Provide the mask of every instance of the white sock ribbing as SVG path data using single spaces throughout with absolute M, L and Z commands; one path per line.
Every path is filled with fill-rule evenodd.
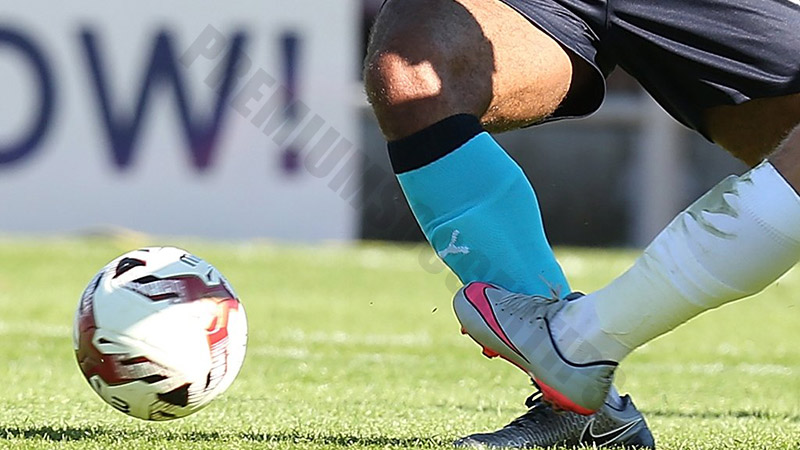
M 557 342 L 567 329 L 581 336 L 559 345 L 563 353 L 576 362 L 589 362 L 589 354 L 594 353 L 594 359 L 620 360 L 627 352 L 672 329 L 700 313 L 759 292 L 794 265 L 800 257 L 800 197 L 768 161 L 742 176 L 727 178 L 680 214 L 652 242 L 629 270 L 602 289 L 572 303 L 563 310 L 563 323 L 553 332 Z

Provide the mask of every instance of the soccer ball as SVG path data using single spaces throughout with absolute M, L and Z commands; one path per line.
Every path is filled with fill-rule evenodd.
M 105 401 L 118 410 L 135 417 L 147 420 L 169 420 L 187 416 L 204 407 L 230 386 L 240 369 L 244 358 L 247 339 L 247 324 L 244 308 L 226 279 L 209 263 L 181 249 L 169 247 L 139 249 L 122 255 L 103 268 L 91 281 L 81 297 L 74 319 L 73 342 L 80 370 L 96 393 Z

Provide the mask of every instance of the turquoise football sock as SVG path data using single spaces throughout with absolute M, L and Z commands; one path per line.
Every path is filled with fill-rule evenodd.
M 569 286 L 546 238 L 536 196 L 522 170 L 481 126 L 477 118 L 470 115 L 455 115 L 403 139 L 389 143 L 389 152 L 394 170 L 414 214 L 430 244 L 442 259 L 464 283 L 482 281 L 494 283 L 514 292 L 544 295 L 558 294 L 563 296 L 569 293 Z

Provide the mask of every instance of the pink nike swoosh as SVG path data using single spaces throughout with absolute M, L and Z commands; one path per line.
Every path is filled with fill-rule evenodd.
M 488 283 L 473 282 L 465 289 L 464 293 L 467 300 L 476 310 L 483 319 L 486 324 L 505 345 L 527 362 L 527 358 L 521 353 L 509 339 L 500 325 L 492 308 L 486 292 L 489 289 L 497 289 Z

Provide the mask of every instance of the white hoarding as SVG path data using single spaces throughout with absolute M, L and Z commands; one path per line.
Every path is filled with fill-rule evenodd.
M 0 232 L 65 233 L 115 225 L 154 234 L 236 238 L 265 237 L 286 240 L 352 239 L 356 236 L 357 170 L 355 151 L 358 130 L 352 92 L 358 64 L 358 3 L 354 0 L 254 0 L 230 2 L 160 1 L 115 2 L 80 0 L 65 2 L 35 0 L 9 3 L 0 20 Z

